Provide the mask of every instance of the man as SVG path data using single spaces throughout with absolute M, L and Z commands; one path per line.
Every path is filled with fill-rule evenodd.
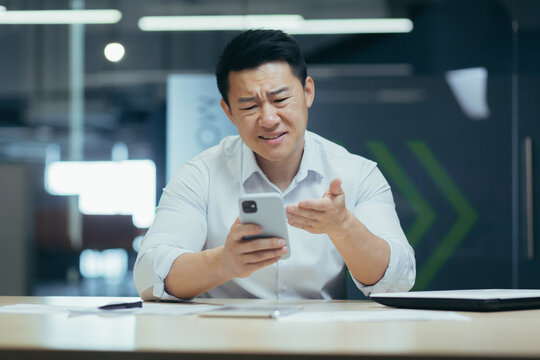
M 135 283 L 142 299 L 178 297 L 189 298 L 199 296 L 261 298 L 344 298 L 346 269 L 360 290 L 368 295 L 373 292 L 406 291 L 413 286 L 415 275 L 414 254 L 404 235 L 395 212 L 391 190 L 375 163 L 348 152 L 343 148 L 307 131 L 308 111 L 313 102 L 315 93 L 314 80 L 308 76 L 298 43 L 284 32 L 271 30 L 252 30 L 239 35 L 228 44 L 219 60 L 216 71 L 218 87 L 222 96 L 221 105 L 228 118 L 237 127 L 239 135 L 225 138 L 220 144 L 202 153 L 185 164 L 164 190 L 154 222 L 142 243 L 134 270 Z M 260 225 L 241 223 L 238 217 L 237 200 L 243 193 L 273 192 L 281 194 L 285 201 L 289 226 L 290 250 L 279 238 L 260 238 L 248 241 L 243 238 L 261 233 Z M 281 256 L 290 251 L 290 258 L 280 261 Z

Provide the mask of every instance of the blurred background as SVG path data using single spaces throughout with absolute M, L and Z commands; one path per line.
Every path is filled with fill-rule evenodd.
M 294 35 L 301 45 L 317 92 L 307 128 L 377 162 L 392 187 L 398 214 L 418 260 L 416 290 L 487 288 L 540 288 L 539 231 L 535 213 L 539 199 L 540 83 L 540 1 L 534 0 L 157 0 L 0 0 L 0 295 L 83 295 L 136 296 L 131 273 L 140 241 L 152 221 L 156 204 L 168 179 L 185 160 L 234 131 L 221 111 L 213 73 L 218 56 L 227 42 L 246 28 L 281 28 Z M 358 292 L 349 284 L 348 297 L 359 298 Z

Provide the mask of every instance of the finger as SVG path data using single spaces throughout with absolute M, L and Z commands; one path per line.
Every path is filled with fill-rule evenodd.
M 243 253 L 250 253 L 259 251 L 270 250 L 274 250 L 283 248 L 287 244 L 283 239 L 275 237 L 271 238 L 264 238 L 254 239 L 247 241 L 243 245 Z
M 305 209 L 301 210 L 300 210 L 293 214 L 289 214 L 287 218 L 294 221 L 306 223 L 320 222 L 323 217 L 324 217 L 325 213 L 323 212 L 318 211 L 314 210 Z
M 319 212 L 325 211 L 332 206 L 332 204 L 330 200 L 326 198 L 321 198 L 319 199 L 315 199 L 303 200 L 299 202 L 298 207 L 299 211 L 304 211 L 302 210 L 308 209 Z
M 288 252 L 288 248 L 285 246 L 279 249 L 268 250 L 253 252 L 248 254 L 244 254 L 243 259 L 245 264 L 255 264 L 263 262 L 277 258 L 279 258 Z
M 343 195 L 344 193 L 341 187 L 342 182 L 341 179 L 337 178 L 336 178 L 331 181 L 328 192 L 331 195 L 337 196 L 338 195 Z
M 287 213 L 292 213 L 297 210 L 297 205 L 290 204 L 286 206 L 286 209 L 285 207 Z
M 307 226 L 315 226 L 320 222 L 318 219 L 302 217 L 300 216 L 293 216 L 295 217 L 291 217 L 288 219 L 288 223 L 292 226 L 303 228 Z
M 245 265 L 250 269 L 250 273 L 254 271 L 273 264 L 277 262 L 281 259 L 281 255 L 270 259 L 269 259 L 256 263 L 249 264 Z
M 322 211 L 310 208 L 309 205 L 300 207 L 300 203 L 297 207 L 297 205 L 288 206 L 286 209 L 286 213 L 287 217 L 298 216 L 312 217 L 313 216 L 323 215 L 325 213 Z
M 231 234 L 234 239 L 237 240 L 241 240 L 245 237 L 252 236 L 256 235 L 262 232 L 262 227 L 260 225 L 254 224 L 241 224 L 243 223 L 237 224 L 235 222 L 232 229 L 231 230 L 232 234 Z
M 294 227 L 310 232 L 314 232 L 315 227 L 313 225 L 301 222 L 298 222 L 290 221 L 289 224 Z

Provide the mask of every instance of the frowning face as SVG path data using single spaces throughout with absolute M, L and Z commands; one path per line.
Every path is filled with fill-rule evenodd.
M 221 99 L 221 105 L 229 118 L 237 128 L 240 136 L 244 142 L 255 154 L 261 169 L 268 162 L 275 164 L 287 163 L 291 161 L 300 163 L 303 149 L 304 137 L 308 119 L 308 108 L 312 106 L 314 95 L 314 84 L 312 79 L 308 76 L 304 87 L 292 72 L 288 63 L 281 61 L 265 63 L 254 69 L 229 72 L 229 106 Z

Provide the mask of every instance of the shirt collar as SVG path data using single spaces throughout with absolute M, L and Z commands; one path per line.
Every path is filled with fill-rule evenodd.
M 323 179 L 324 175 L 320 154 L 317 153 L 317 149 L 314 143 L 313 134 L 306 130 L 304 137 L 304 150 L 301 162 L 297 176 L 299 180 L 304 179 L 308 174 L 310 170 L 317 174 Z M 253 174 L 258 173 L 264 175 L 256 161 L 255 155 L 251 149 L 244 143 L 242 143 L 242 159 L 241 180 L 244 184 Z
M 313 133 L 306 131 L 304 138 L 304 151 L 298 174 L 300 180 L 304 178 L 308 175 L 309 171 L 311 171 L 317 174 L 322 178 L 324 178 L 324 173 L 321 159 L 321 155 L 319 152 L 313 137 Z
M 243 184 L 254 174 L 258 172 L 262 174 L 262 171 L 258 165 L 256 161 L 255 155 L 251 149 L 244 143 L 242 141 L 242 160 L 241 177 L 241 181 Z

